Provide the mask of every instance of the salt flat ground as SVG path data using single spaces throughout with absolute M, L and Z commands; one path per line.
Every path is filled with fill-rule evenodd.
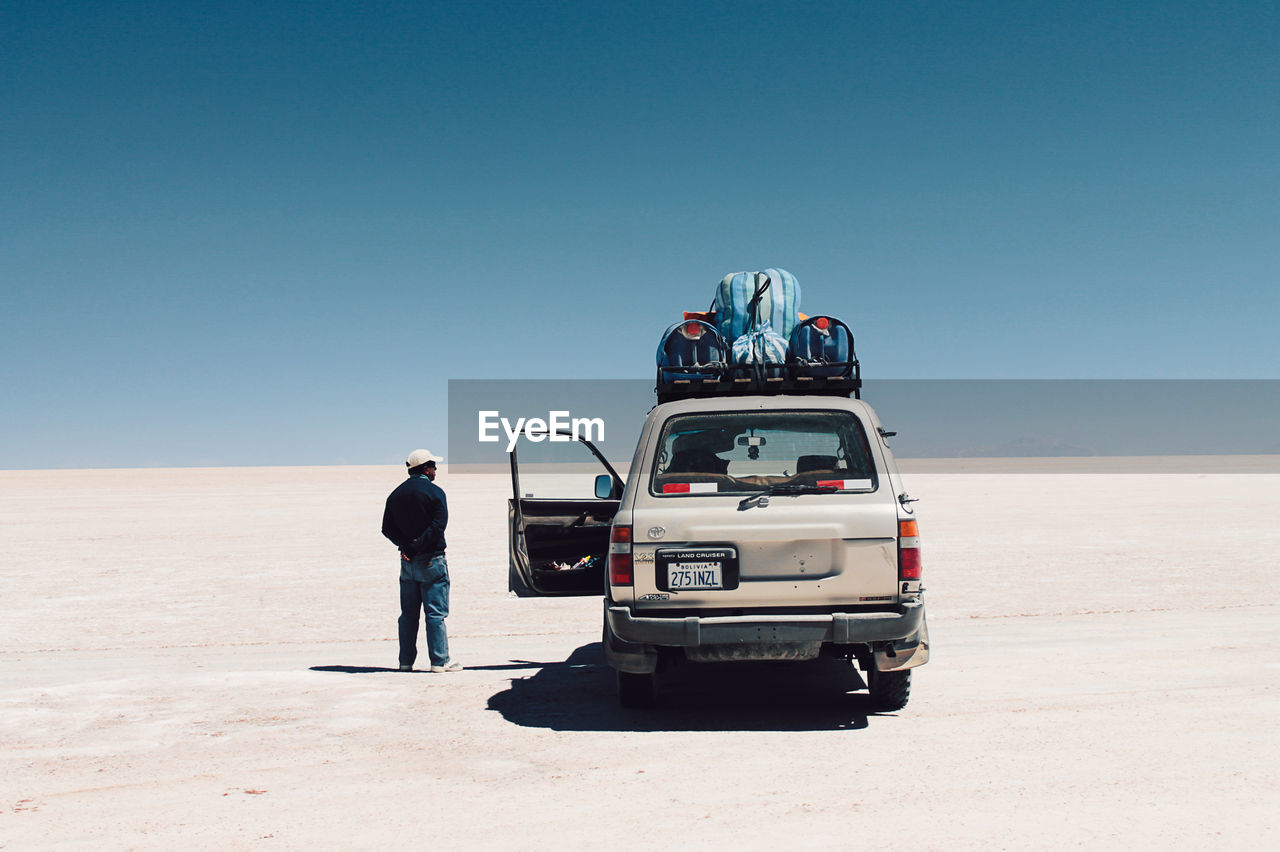
M 933 660 L 916 674 L 913 699 L 902 713 L 875 715 L 841 689 L 829 668 L 704 669 L 669 684 L 662 707 L 646 712 L 619 710 L 599 648 L 599 600 L 519 600 L 506 596 L 505 477 L 441 475 L 451 503 L 452 643 L 466 670 L 452 675 L 395 672 L 396 554 L 378 533 L 383 499 L 403 474 L 394 468 L 319 468 L 0 472 L 0 574 L 4 604 L 0 669 L 0 848 L 546 848 L 692 846 L 703 848 L 1279 848 L 1280 644 L 1280 475 L 939 474 L 910 476 L 924 535 Z

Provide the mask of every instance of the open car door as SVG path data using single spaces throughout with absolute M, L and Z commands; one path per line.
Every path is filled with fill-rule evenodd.
M 538 474 L 526 465 L 523 483 L 517 447 L 509 451 L 513 491 L 509 506 L 509 589 L 519 597 L 604 595 L 611 524 L 620 502 L 624 482 L 592 442 L 579 436 L 569 436 L 585 446 L 599 463 L 598 469 L 582 452 L 582 461 L 598 471 L 598 475 Z

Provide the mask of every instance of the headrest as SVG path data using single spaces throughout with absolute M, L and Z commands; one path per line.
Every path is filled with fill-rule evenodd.
M 797 474 L 813 471 L 835 470 L 838 460 L 836 456 L 830 455 L 802 455 L 797 460 Z

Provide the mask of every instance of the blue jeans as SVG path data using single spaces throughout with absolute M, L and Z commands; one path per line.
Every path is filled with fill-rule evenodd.
M 425 562 L 417 560 L 402 566 L 400 585 L 401 614 L 398 621 L 399 639 L 399 661 L 401 665 L 413 666 L 417 656 L 417 638 L 420 608 L 425 614 L 425 632 L 429 658 L 432 665 L 442 665 L 449 660 L 448 640 L 444 621 L 449 612 L 449 597 L 450 583 L 445 556 L 441 554 Z

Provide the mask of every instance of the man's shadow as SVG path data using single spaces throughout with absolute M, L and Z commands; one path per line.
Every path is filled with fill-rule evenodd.
M 532 663 L 513 661 L 515 665 L 492 668 L 535 668 L 533 675 L 512 680 L 509 688 L 491 696 L 487 706 L 515 725 L 565 731 L 784 731 L 862 729 L 874 713 L 865 696 L 849 693 L 865 685 L 851 663 L 826 659 L 802 663 L 704 663 L 680 665 L 659 674 L 657 700 L 653 708 L 627 709 L 618 703 L 615 671 L 605 662 L 600 642 L 580 646 L 564 662 Z

